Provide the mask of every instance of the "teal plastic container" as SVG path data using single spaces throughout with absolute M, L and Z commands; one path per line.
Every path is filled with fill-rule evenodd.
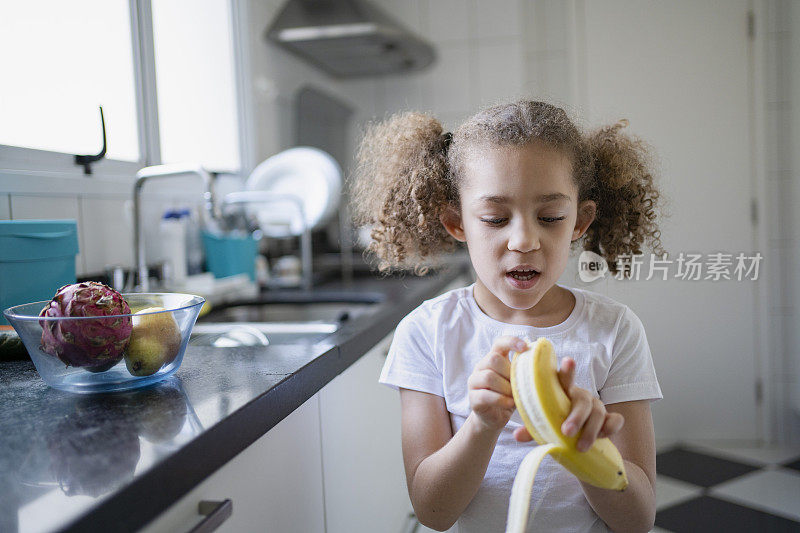
M 31 302 L 51 299 L 60 286 L 76 282 L 75 257 L 79 250 L 77 224 L 75 220 L 14 220 L 0 222 L 0 310 Z M 4 317 L 0 313 L 0 324 L 8 324 Z
M 205 253 L 207 270 L 213 273 L 215 278 L 222 278 L 244 273 L 248 275 L 255 282 L 255 266 L 258 247 L 258 240 L 251 237 L 246 237 L 229 235 L 221 236 L 209 233 L 204 231 L 202 236 Z

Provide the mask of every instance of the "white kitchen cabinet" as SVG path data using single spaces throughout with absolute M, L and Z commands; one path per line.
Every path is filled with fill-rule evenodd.
M 320 410 L 327 533 L 363 533 L 379 531 L 394 533 L 403 531 L 413 511 L 407 491 L 402 457 L 399 396 L 397 392 L 377 382 L 391 339 L 390 335 L 329 383 L 320 393 Z
M 142 531 L 149 533 L 176 533 L 187 532 L 201 520 L 197 507 L 201 500 L 220 501 L 231 498 L 234 512 L 218 529 L 219 533 L 270 531 L 285 533 L 308 533 L 325 532 L 324 515 L 319 415 L 319 394 L 316 394 L 263 436 L 177 502 Z
M 390 334 L 320 391 L 320 413 L 325 495 L 326 533 L 361 533 L 384 531 L 392 533 L 412 530 L 413 510 L 408 494 L 402 455 L 400 398 L 398 392 L 378 382 L 392 338 Z M 451 282 L 441 293 L 471 283 L 471 277 L 464 275 Z

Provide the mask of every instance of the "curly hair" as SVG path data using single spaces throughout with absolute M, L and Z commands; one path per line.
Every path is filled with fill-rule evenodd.
M 357 155 L 358 165 L 350 184 L 356 224 L 373 224 L 372 241 L 368 249 L 378 257 L 380 271 L 409 267 L 419 274 L 426 272 L 423 261 L 455 248 L 457 242 L 444 229 L 438 216 L 449 206 L 459 210 L 459 188 L 468 158 L 488 146 L 521 146 L 537 141 L 565 154 L 572 163 L 573 180 L 578 190 L 578 201 L 593 200 L 597 206 L 595 219 L 581 238 L 572 243 L 573 250 L 581 246 L 604 257 L 612 274 L 619 271 L 617 260 L 621 255 L 640 254 L 645 241 L 658 256 L 664 254 L 657 222 L 660 193 L 654 182 L 651 148 L 642 140 L 630 137 L 619 131 L 629 124 L 624 120 L 583 135 L 563 109 L 547 103 L 527 100 L 487 107 L 463 123 L 450 137 L 444 134 L 441 123 L 432 116 L 415 112 L 398 113 L 385 121 L 368 124 Z

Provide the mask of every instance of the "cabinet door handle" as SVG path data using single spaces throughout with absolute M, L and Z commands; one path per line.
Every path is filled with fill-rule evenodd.
M 203 520 L 190 530 L 190 533 L 210 533 L 214 531 L 226 520 L 232 515 L 232 502 L 229 498 L 222 501 L 207 501 L 203 500 L 198 503 L 198 513 L 205 516 Z

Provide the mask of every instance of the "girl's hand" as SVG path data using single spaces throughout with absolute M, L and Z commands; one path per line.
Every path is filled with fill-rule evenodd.
M 575 362 L 572 358 L 566 357 L 562 361 L 558 374 L 559 380 L 565 392 L 571 401 L 572 409 L 562 425 L 561 430 L 565 436 L 571 436 L 581 432 L 581 436 L 577 443 L 578 451 L 587 451 L 597 438 L 608 437 L 618 432 L 624 424 L 624 417 L 618 413 L 608 413 L 602 401 L 594 396 L 587 390 L 573 384 Z M 514 436 L 518 441 L 529 441 L 533 439 L 523 426 L 515 431 Z
M 510 366 L 509 352 L 523 350 L 527 346 L 525 342 L 516 337 L 503 336 L 496 339 L 487 355 L 478 362 L 468 380 L 468 395 L 471 408 L 478 420 L 485 429 L 496 431 L 502 429 L 508 422 L 515 408 L 510 381 Z

